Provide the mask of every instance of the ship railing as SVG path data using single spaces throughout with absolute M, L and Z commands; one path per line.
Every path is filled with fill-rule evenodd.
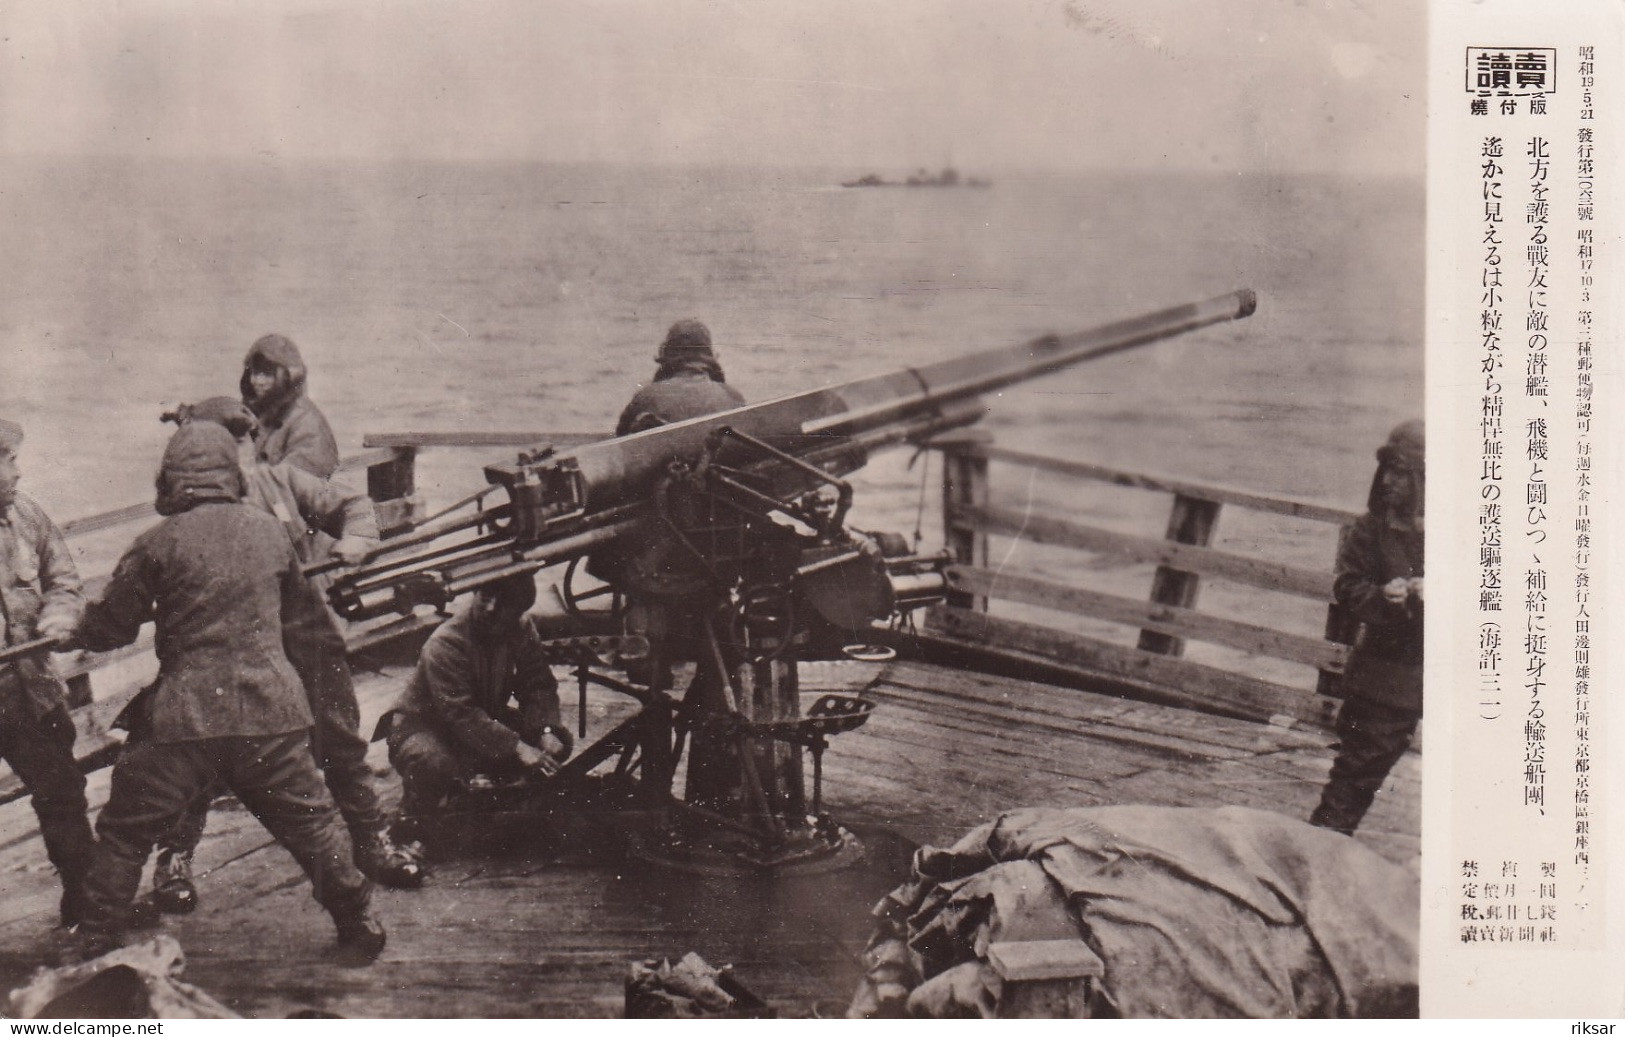
M 970 429 L 933 440 L 943 459 L 942 512 L 947 543 L 955 560 L 947 572 L 950 594 L 927 615 L 923 631 L 976 666 L 1266 722 L 1329 726 L 1336 712 L 1337 684 L 1357 624 L 1332 601 L 1332 566 L 1339 538 L 1360 512 L 1320 502 L 1146 473 L 1089 461 L 1045 456 L 996 446 L 985 430 Z M 1089 500 L 1109 493 L 1167 499 L 1167 522 L 1161 537 L 1124 530 L 1121 515 L 1157 513 L 1149 502 L 1117 507 L 1117 522 L 1101 521 Z M 1217 536 L 1221 513 L 1248 517 L 1245 551 Z M 1298 559 L 1284 561 L 1276 550 L 1283 528 Z M 993 465 L 1000 471 L 998 494 L 989 473 Z
M 1000 448 L 981 430 L 971 429 L 931 441 L 944 458 L 941 500 L 947 543 L 958 562 L 948 570 L 951 593 L 926 619 L 924 634 L 1004 669 L 1029 667 L 1035 675 L 1253 719 L 1327 724 L 1335 707 L 1335 685 L 1353 629 L 1331 602 L 1331 565 L 1308 567 L 1234 553 L 1212 546 L 1222 507 L 1227 506 L 1341 528 L 1358 514 L 1348 509 Z M 363 452 L 342 459 L 337 479 L 363 472 L 386 536 L 421 523 L 426 509 L 415 484 L 419 451 L 429 448 L 522 448 L 550 442 L 564 449 L 601 438 L 580 433 L 519 432 L 387 433 L 365 437 Z M 988 467 L 994 462 L 1057 476 L 1172 496 L 1166 535 L 1155 539 L 999 504 L 992 498 Z M 56 657 L 79 733 L 74 752 L 86 770 L 109 764 L 123 739 L 109 727 L 131 696 L 157 673 L 150 630 L 130 646 L 104 653 L 82 652 Z M 1138 599 L 990 565 L 991 545 L 1003 537 L 1089 555 L 1091 568 L 1154 566 L 1149 594 Z M 1325 637 L 1309 636 L 1196 609 L 1204 578 L 1316 603 L 1328 612 Z M 1310 668 L 1317 677 L 1294 684 L 1184 657 L 1186 641 L 1226 646 L 1251 659 L 1266 658 Z M 113 530 L 133 535 L 158 518 L 149 501 L 61 523 L 69 543 Z M 352 626 L 346 634 L 352 655 L 433 627 L 441 617 L 422 614 Z M 1124 645 L 1053 622 L 1055 614 L 1139 629 L 1137 642 Z M 14 777 L 0 769 L 0 804 L 25 794 Z M 85 580 L 91 595 L 107 580 L 104 574 Z M 1049 622 L 1033 623 L 1032 609 L 1051 616 Z

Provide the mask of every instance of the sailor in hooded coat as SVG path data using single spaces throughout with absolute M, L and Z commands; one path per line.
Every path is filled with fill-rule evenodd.
M 1424 510 L 1425 435 L 1422 421 L 1408 421 L 1396 427 L 1377 455 L 1379 465 L 1370 490 L 1367 511 L 1346 532 L 1339 547 L 1334 576 L 1334 598 L 1360 620 L 1360 632 L 1348 658 L 1341 684 L 1344 698 L 1336 723 L 1339 746 L 1328 783 L 1310 823 L 1352 835 L 1393 766 L 1406 751 L 1422 717 Z
M 561 723 L 557 684 L 535 628 L 525 614 L 535 601 L 534 577 L 523 573 L 479 589 L 469 604 L 432 633 L 402 694 L 381 720 L 375 737 L 387 737 L 391 763 L 403 777 L 402 815 L 416 822 L 437 812 L 459 776 L 511 772 L 532 768 L 551 775 L 574 741 Z
M 389 840 L 387 819 L 366 758 L 369 746 L 359 732 L 360 715 L 343 632 L 321 595 L 321 584 L 307 579 L 305 592 L 283 608 L 283 647 L 306 689 L 315 721 L 312 738 L 314 754 L 355 843 L 358 865 L 371 878 L 398 889 L 421 885 L 422 867 Z M 373 504 L 365 495 L 287 464 L 262 464 L 240 454 L 247 489 L 244 501 L 278 517 L 303 568 L 335 558 L 354 564 L 377 544 L 379 532 Z M 190 807 L 177 825 L 161 839 L 153 877 L 154 899 L 161 910 L 182 914 L 195 908 L 198 899 L 190 864 L 205 827 L 210 796 L 206 795 Z M 253 450 L 256 421 L 245 405 L 231 397 L 217 397 L 181 407 L 167 418 L 182 424 L 201 421 L 221 425 L 238 440 L 240 451 Z
M 288 463 L 323 479 L 331 478 L 340 461 L 335 437 L 324 415 L 306 395 L 307 370 L 299 350 L 291 340 L 279 334 L 268 334 L 255 341 L 245 357 L 239 387 L 243 401 L 259 420 L 258 457 L 266 464 Z
M 656 356 L 657 370 L 651 383 L 638 390 L 619 418 L 615 434 L 619 436 L 736 408 L 746 404 L 743 396 L 728 384 L 713 349 L 710 332 L 705 324 L 695 319 L 685 319 L 672 325 Z
M 640 673 L 646 665 L 649 684 L 663 689 L 670 684 L 672 661 L 689 658 L 697 663 L 695 674 L 685 694 L 685 702 L 694 709 L 720 709 L 727 677 L 716 669 L 704 631 L 704 616 L 716 606 L 709 588 L 690 593 L 652 593 L 636 573 L 650 571 L 648 563 L 595 557 L 589 571 L 628 590 L 627 630 L 645 635 L 650 645 L 647 662 L 634 668 Z M 726 382 L 706 324 L 691 318 L 674 322 L 658 350 L 654 380 L 637 391 L 618 419 L 617 437 L 745 406 L 744 396 Z M 698 727 L 691 736 L 687 783 L 689 801 L 719 807 L 737 781 L 737 763 L 731 739 Z M 647 558 L 662 559 L 653 566 L 663 582 L 707 584 L 689 564 L 670 562 L 681 552 L 671 552 L 669 536 L 657 530 L 646 546 Z
M 178 430 L 166 449 L 158 481 L 157 511 L 166 519 L 138 537 L 121 559 L 101 597 L 88 605 L 74 641 L 80 647 L 102 652 L 133 642 L 144 622 L 155 622 L 159 676 L 134 714 L 130 741 L 114 766 L 110 796 L 96 823 L 99 845 L 86 882 L 86 905 L 74 955 L 86 959 L 116 946 L 126 925 L 145 861 L 155 843 L 197 796 L 216 782 L 225 783 L 291 854 L 310 878 L 315 896 L 337 923 L 340 946 L 368 961 L 382 951 L 385 931 L 368 912 L 372 885 L 354 864 L 352 843 L 310 752 L 311 714 L 303 688 L 283 649 L 283 605 L 307 590 L 294 550 L 276 518 L 241 501 L 245 486 L 233 437 L 218 425 L 197 421 Z

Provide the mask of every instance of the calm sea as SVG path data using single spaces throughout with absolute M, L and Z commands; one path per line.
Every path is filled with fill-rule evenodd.
M 350 453 L 369 430 L 608 430 L 633 387 L 652 373 L 655 346 L 672 320 L 695 315 L 710 324 L 730 380 L 752 400 L 1118 318 L 1249 286 L 1260 295 L 1255 317 L 1012 388 L 992 402 L 991 426 L 1004 444 L 1359 506 L 1376 446 L 1392 424 L 1422 409 L 1422 194 L 1420 182 L 1310 177 L 1079 174 L 999 178 L 990 189 L 840 189 L 854 171 L 664 169 L 536 164 L 307 165 L 58 158 L 4 161 L 0 207 L 7 238 L 0 256 L 0 411 L 28 427 L 24 485 L 62 520 L 144 499 L 168 428 L 156 420 L 166 404 L 234 391 L 243 353 L 256 336 L 277 330 L 299 342 L 311 369 L 310 388 Z M 871 466 L 860 480 L 872 526 L 912 527 L 921 486 L 900 454 Z M 441 499 L 478 484 L 483 454 L 439 452 L 426 456 L 424 484 Z M 1281 551 L 1324 561 L 1321 543 L 1282 545 Z M 1083 496 L 1061 502 L 1083 512 L 1117 508 Z

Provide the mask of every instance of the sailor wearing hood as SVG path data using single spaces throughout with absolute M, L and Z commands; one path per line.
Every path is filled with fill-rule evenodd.
M 326 419 L 306 394 L 307 371 L 299 350 L 291 340 L 279 334 L 268 334 L 255 341 L 245 357 L 239 388 L 243 401 L 259 421 L 258 456 L 266 464 L 288 463 L 323 479 L 330 478 L 340 463 L 336 440 Z
M 1368 511 L 1347 530 L 1339 547 L 1334 579 L 1334 599 L 1361 622 L 1360 631 L 1347 662 L 1341 684 L 1345 698 L 1336 723 L 1339 746 L 1329 780 L 1310 823 L 1353 834 L 1394 764 L 1405 753 L 1420 721 L 1423 707 L 1423 563 L 1425 483 L 1425 438 L 1423 422 L 1412 419 L 1397 426 L 1377 455 L 1379 464 L 1368 495 Z
M 727 383 L 714 352 L 709 328 L 698 319 L 684 319 L 672 325 L 656 356 L 657 370 L 651 383 L 638 391 L 620 415 L 615 435 L 620 436 L 688 419 L 733 409 L 745 405 L 744 397 Z
M 324 601 L 321 578 L 307 580 L 306 592 L 283 609 L 283 646 L 307 693 L 315 720 L 312 741 L 315 757 L 355 844 L 357 865 L 370 878 L 398 889 L 422 884 L 422 866 L 388 839 L 387 820 L 366 757 L 369 745 L 359 733 L 359 712 L 343 629 Z M 247 488 L 244 501 L 278 517 L 303 567 L 333 559 L 357 565 L 378 542 L 378 527 L 372 502 L 363 494 L 285 463 L 269 465 L 254 458 L 257 421 L 247 407 L 235 398 L 217 397 L 181 407 L 164 417 L 181 425 L 205 421 L 225 428 L 238 441 L 239 459 Z M 183 913 L 193 910 L 199 899 L 192 875 L 192 857 L 205 829 L 210 795 L 194 803 L 178 825 L 161 839 L 153 879 L 153 899 L 161 911 Z
M 283 650 L 284 603 L 309 592 L 288 535 L 274 516 L 241 500 L 246 489 L 235 439 L 220 425 L 195 421 L 176 432 L 165 451 L 157 483 L 157 509 L 166 519 L 138 537 L 119 562 L 100 599 L 88 605 L 74 642 L 99 652 L 132 643 L 144 622 L 155 622 L 159 676 L 139 707 L 130 740 L 114 767 L 109 800 L 97 819 L 99 845 L 85 885 L 85 912 L 72 953 L 84 959 L 117 945 L 152 847 L 200 794 L 217 782 L 228 787 L 298 861 L 338 928 L 340 947 L 358 959 L 370 960 L 383 950 L 385 931 L 368 912 L 372 885 L 355 866 L 350 838 L 310 752 L 311 716 L 304 689 Z
M 673 552 L 670 537 L 664 530 L 655 530 L 642 545 L 617 556 L 594 555 L 589 572 L 627 589 L 630 601 L 625 627 L 648 638 L 650 652 L 645 660 L 630 662 L 628 672 L 646 678 L 651 687 L 665 688 L 670 684 L 672 662 L 683 659 L 696 660 L 697 668 L 683 699 L 690 708 L 718 709 L 725 696 L 726 676 L 714 667 L 700 618 L 715 605 L 708 590 L 677 592 L 679 584 L 707 588 L 710 582 L 689 562 L 672 563 L 683 552 Z M 657 369 L 651 382 L 638 390 L 618 418 L 617 437 L 745 406 L 744 396 L 727 383 L 706 324 L 691 317 L 672 324 L 656 354 Z M 738 771 L 731 739 L 701 725 L 691 734 L 687 786 L 690 802 L 718 805 Z

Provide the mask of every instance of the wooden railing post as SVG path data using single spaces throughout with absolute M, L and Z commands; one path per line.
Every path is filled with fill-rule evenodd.
M 1221 507 L 1219 502 L 1176 493 L 1165 538 L 1179 543 L 1205 547 L 1210 544 Z M 1149 599 L 1153 602 L 1189 608 L 1194 606 L 1198 596 L 1200 577 L 1196 574 L 1159 565 L 1154 577 Z M 1184 639 L 1152 630 L 1142 630 L 1138 642 L 1139 649 L 1177 658 L 1183 654 Z
M 368 495 L 376 502 L 406 497 L 415 492 L 415 464 L 416 448 L 411 446 L 392 446 L 393 456 L 388 460 L 376 463 L 367 468 Z
M 985 568 L 989 559 L 988 535 L 973 521 L 964 516 L 964 508 L 986 508 L 990 500 L 987 457 L 982 450 L 994 440 L 990 432 L 979 429 L 965 429 L 934 438 L 930 446 L 941 451 L 944 463 L 942 481 L 942 504 L 945 544 L 958 564 Z M 948 606 L 987 611 L 987 597 L 949 591 L 945 599 Z
M 367 493 L 377 507 L 380 532 L 386 537 L 410 528 L 414 512 L 416 448 L 411 446 L 391 447 L 393 457 L 367 467 Z

